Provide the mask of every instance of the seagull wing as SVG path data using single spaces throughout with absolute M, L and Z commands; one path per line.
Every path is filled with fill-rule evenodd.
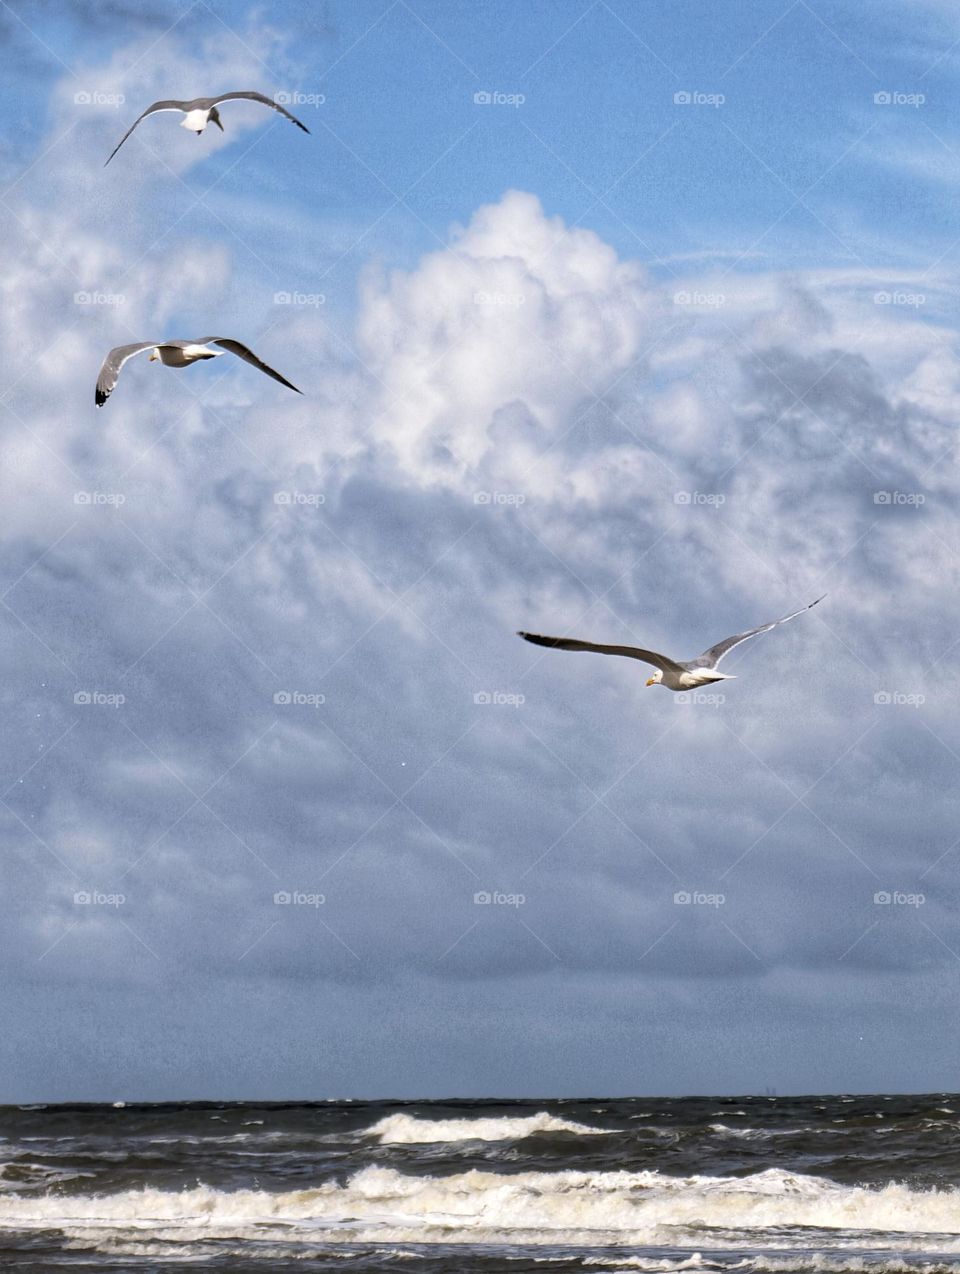
M 121 369 L 127 360 L 139 353 L 156 347 L 156 342 L 141 342 L 117 347 L 109 352 L 102 365 L 96 385 L 95 400 L 98 408 L 104 404 L 116 385 Z
M 657 652 L 630 646 L 598 644 L 575 639 L 546 636 L 521 631 L 516 634 L 535 645 L 571 651 L 583 651 L 634 658 L 652 665 L 664 671 L 670 670 L 679 673 L 683 671 L 682 666 L 668 657 Z
M 106 166 L 141 121 L 150 114 L 166 111 L 183 111 L 186 103 L 170 100 L 156 102 L 143 111 L 126 132 L 105 162 Z
M 275 110 L 283 115 L 307 133 L 311 132 L 302 122 L 274 100 L 256 91 L 238 91 L 223 94 L 213 99 L 215 105 L 225 101 L 238 100 L 251 100 L 265 105 Z
M 707 650 L 691 663 L 695 666 L 712 668 L 717 665 L 724 655 L 737 645 L 756 635 L 763 633 L 804 613 L 820 602 L 825 595 L 823 595 L 809 605 L 776 620 L 727 638 Z
M 217 345 L 237 356 L 255 367 L 259 370 L 295 392 L 302 393 L 298 388 L 261 360 L 247 347 L 241 343 L 230 338 L 212 337 L 205 337 L 198 340 L 195 344 L 212 344 Z

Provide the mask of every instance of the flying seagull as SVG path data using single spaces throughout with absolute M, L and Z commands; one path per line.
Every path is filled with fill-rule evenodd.
M 305 125 L 275 101 L 256 91 L 239 91 L 221 94 L 215 97 L 199 98 L 189 101 L 165 100 L 154 102 L 137 118 L 111 153 L 104 166 L 109 162 L 141 121 L 149 115 L 160 112 L 179 111 L 185 115 L 180 127 L 195 131 L 199 136 L 211 121 L 224 132 L 217 107 L 219 103 L 236 100 L 249 100 L 261 103 L 282 114 L 304 131 L 310 133 Z
M 296 393 L 302 392 L 284 377 L 264 363 L 246 346 L 235 340 L 223 337 L 206 337 L 195 340 L 170 340 L 158 343 L 150 341 L 120 346 L 111 350 L 104 361 L 97 380 L 95 399 L 98 408 L 104 404 L 116 385 L 121 369 L 131 357 L 151 349 L 150 362 L 158 360 L 167 366 L 183 369 L 195 362 L 215 358 L 226 352 L 231 352 Z
M 537 645 L 571 651 L 584 651 L 629 657 L 652 665 L 658 670 L 647 680 L 646 685 L 662 684 L 673 691 L 683 691 L 734 677 L 716 670 L 720 660 L 734 647 L 754 636 L 767 631 L 804 613 L 823 600 L 823 595 L 809 605 L 779 619 L 722 640 L 692 660 L 676 661 L 660 653 L 631 646 L 598 644 L 574 639 L 543 636 L 522 631 L 517 634 L 527 641 Z

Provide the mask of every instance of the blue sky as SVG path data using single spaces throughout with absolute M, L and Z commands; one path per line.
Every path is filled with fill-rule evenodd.
M 0 5 L 0 32 L 13 73 L 0 88 L 9 126 L 0 156 L 3 275 L 3 707 L 3 1071 L 5 1099 L 442 1095 L 937 1089 L 955 1085 L 958 923 L 956 434 L 957 92 L 960 28 L 949 4 L 540 2 L 210 5 L 203 0 L 158 14 L 144 5 Z M 732 654 L 724 695 L 689 704 L 653 687 L 632 664 L 524 647 L 515 628 L 653 645 L 682 657 L 827 592 L 817 612 Z M 91 391 L 106 350 L 133 340 L 212 333 L 244 339 L 305 392 L 300 400 L 231 358 L 179 373 L 135 360 L 101 412 Z M 102 161 L 149 102 L 239 88 L 288 94 L 310 137 L 258 106 L 225 106 L 225 132 L 193 136 L 165 114 L 144 121 L 106 169 Z

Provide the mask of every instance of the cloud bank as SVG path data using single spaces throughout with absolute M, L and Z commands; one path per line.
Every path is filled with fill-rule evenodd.
M 776 1070 L 827 1002 L 881 1030 L 890 986 L 930 1011 L 960 956 L 955 875 L 957 586 L 955 464 L 958 382 L 953 332 L 908 300 L 910 279 L 743 273 L 662 279 L 519 189 L 473 211 L 411 269 L 372 260 L 359 279 L 355 321 L 255 290 L 244 243 L 189 231 L 172 262 L 152 202 L 170 173 L 190 170 L 179 129 L 149 138 L 162 164 L 107 172 L 127 193 L 111 226 L 90 198 L 90 161 L 117 120 L 84 118 L 73 160 L 9 194 L 0 339 L 22 358 L 5 383 L 0 496 L 7 514 L 3 608 L 5 993 L 11 1012 L 38 1027 L 18 1082 L 25 1090 L 40 1063 L 51 1095 L 103 1089 L 103 1022 L 120 1035 L 116 1066 L 149 1093 L 176 1085 L 170 1042 L 144 1047 L 163 1020 L 181 1022 L 190 1076 L 223 1077 L 240 1048 L 239 1088 L 310 1089 L 312 1039 L 323 1039 L 323 1075 L 336 1090 L 414 1091 L 420 1081 L 477 1091 L 468 1057 L 483 1059 L 490 1088 L 517 1091 L 597 1073 L 598 1088 L 664 1086 L 675 1042 L 730 1031 L 719 1053 L 733 1067 L 747 1022 L 777 1036 L 761 1064 Z M 692 702 L 649 688 L 635 664 L 531 649 L 513 635 L 517 627 L 652 645 L 681 657 L 826 593 L 818 610 L 729 657 L 738 680 Z M 132 363 L 102 413 L 92 407 L 95 371 L 109 346 L 149 334 L 209 330 L 214 315 L 308 393 L 302 401 L 229 360 L 179 373 Z M 127 73 L 129 49 L 101 77 L 133 100 L 158 95 L 170 65 Z M 373 1022 L 392 1024 L 403 1056 L 359 1065 Z M 267 1060 L 259 1043 L 280 1019 L 304 1062 Z M 488 1052 L 497 1033 L 525 1037 L 512 1070 Z M 66 85 L 53 101 L 52 143 L 75 111 Z M 76 1067 L 37 1062 L 47 1048 L 70 1041 Z M 559 1037 L 571 1051 L 569 1069 L 541 1067 Z M 645 1048 L 653 1080 L 614 1059 Z M 588 1059 L 595 1035 L 615 1042 L 598 1072 Z M 225 79 L 250 78 L 241 50 Z M 642 1005 L 643 1032 L 623 1020 Z

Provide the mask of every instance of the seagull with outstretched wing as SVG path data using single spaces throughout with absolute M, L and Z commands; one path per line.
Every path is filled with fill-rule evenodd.
M 161 342 L 141 342 L 116 347 L 109 352 L 104 361 L 97 380 L 95 399 L 98 408 L 104 404 L 116 385 L 121 369 L 131 357 L 151 349 L 150 362 L 159 360 L 165 366 L 184 368 L 196 362 L 218 357 L 228 351 L 295 392 L 302 392 L 279 373 L 266 364 L 250 349 L 238 341 L 224 337 L 205 337 L 194 340 L 169 340 Z
M 305 132 L 310 131 L 303 123 L 276 101 L 256 91 L 237 91 L 222 94 L 214 97 L 198 98 L 190 101 L 162 100 L 154 103 L 144 110 L 126 132 L 105 162 L 105 167 L 141 121 L 151 114 L 174 111 L 182 112 L 185 118 L 180 121 L 180 126 L 200 134 L 204 131 L 208 123 L 212 123 L 224 131 L 217 106 L 225 101 L 248 100 L 260 103 L 280 113 Z
M 536 645 L 571 651 L 584 651 L 632 658 L 654 666 L 657 671 L 646 681 L 647 686 L 661 684 L 673 691 L 685 691 L 714 682 L 734 678 L 717 670 L 718 663 L 731 649 L 752 637 L 770 630 L 804 613 L 823 600 L 823 595 L 807 606 L 775 620 L 722 640 L 691 661 L 679 661 L 657 652 L 633 646 L 600 644 L 569 638 L 544 636 L 521 631 L 517 635 Z

